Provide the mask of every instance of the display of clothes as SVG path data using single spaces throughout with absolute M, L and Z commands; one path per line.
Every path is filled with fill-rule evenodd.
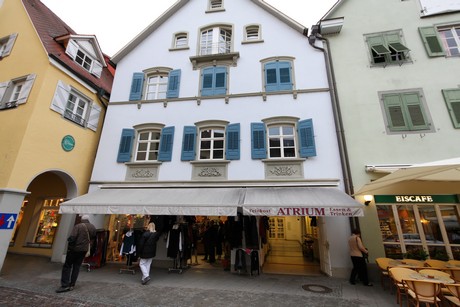
M 127 260 L 126 265 L 127 267 L 123 269 L 120 269 L 120 273 L 126 271 L 130 272 L 134 274 L 134 270 L 132 268 L 132 264 L 135 258 L 136 247 L 136 243 L 135 236 L 133 229 L 129 229 L 124 235 L 122 244 L 120 250 L 120 256 L 125 255 L 126 255 Z
M 168 233 L 166 245 L 167 251 L 167 256 L 174 259 L 174 263 L 172 268 L 169 270 L 178 270 L 181 272 L 183 268 L 187 268 L 186 261 L 191 258 L 191 251 L 192 243 L 191 239 L 189 235 L 190 231 L 188 228 L 188 223 L 176 223 L 171 228 Z

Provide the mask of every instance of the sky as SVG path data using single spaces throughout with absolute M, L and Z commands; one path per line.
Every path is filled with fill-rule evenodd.
M 120 50 L 159 16 L 177 1 L 175 0 L 133 0 L 129 1 L 121 0 L 40 0 L 65 22 L 78 34 L 87 34 L 96 35 L 98 41 L 103 52 L 111 57 Z M 296 21 L 310 29 L 312 25 L 316 24 L 335 3 L 338 0 L 266 0 L 266 2 Z

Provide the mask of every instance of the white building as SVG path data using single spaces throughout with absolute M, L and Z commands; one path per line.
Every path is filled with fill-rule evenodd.
M 460 135 L 460 81 L 458 72 L 460 67 L 460 1 L 413 0 L 409 1 L 341 0 L 323 18 L 319 24 L 318 42 L 327 39 L 335 77 L 354 189 L 358 200 L 363 202 L 363 196 L 367 194 L 374 198 L 365 209 L 364 217 L 360 221 L 364 242 L 369 248 L 371 257 L 386 257 L 417 256 L 422 250 L 432 258 L 445 259 L 460 259 L 460 247 L 458 237 L 460 231 L 458 198 L 460 177 L 443 175 L 422 178 L 421 168 L 405 170 L 410 165 L 460 157 L 460 144 L 456 141 Z M 444 168 L 458 167 L 458 161 L 445 161 L 436 163 Z M 428 170 L 430 174 L 439 172 L 439 167 Z
M 281 241 L 289 241 L 300 247 L 306 235 L 314 237 L 316 262 L 322 271 L 330 275 L 346 276 L 351 263 L 348 256 L 349 217 L 363 214 L 361 205 L 344 192 L 340 149 L 337 138 L 324 54 L 309 45 L 306 28 L 262 1 L 237 0 L 232 1 L 198 0 L 181 0 L 157 19 L 111 59 L 118 66 L 90 185 L 90 194 L 63 203 L 61 213 L 91 213 L 98 226 L 110 229 L 112 239 L 119 241 L 120 223 L 131 228 L 144 225 L 143 216 L 173 216 L 176 223 L 187 216 L 227 219 L 241 213 L 245 216 L 255 216 L 259 227 L 263 216 L 269 217 L 271 227 L 268 244 L 257 243 L 252 249 L 258 250 L 261 266 L 268 250 Z M 173 261 L 167 257 L 165 243 L 161 241 L 156 260 Z M 243 240 L 242 247 L 249 244 Z

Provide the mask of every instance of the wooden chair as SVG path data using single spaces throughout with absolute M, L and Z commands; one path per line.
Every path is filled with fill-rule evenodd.
M 417 273 L 416 271 L 408 268 L 400 267 L 392 267 L 394 268 L 389 268 L 389 275 L 391 279 L 396 290 L 396 301 L 401 307 L 402 305 L 402 297 L 404 294 L 407 298 L 406 287 L 404 283 L 403 280 L 408 279 L 410 279 L 412 274 Z
M 460 282 L 460 268 L 444 268 L 443 271 L 450 274 L 451 278 L 455 280 L 456 282 Z
M 421 274 L 435 276 L 439 277 L 452 278 L 450 274 L 450 273 L 443 271 L 445 270 L 429 269 L 423 269 L 419 270 L 420 275 Z M 449 293 L 449 291 L 446 287 L 441 284 L 441 291 L 443 295 Z
M 447 267 L 448 263 L 445 261 L 438 260 L 434 259 L 429 259 L 425 260 L 425 265 L 430 267 L 442 269 Z
M 421 303 L 425 303 L 426 306 L 430 306 L 427 304 L 431 304 L 437 307 L 440 307 L 441 299 L 439 298 L 441 291 L 441 284 L 433 282 L 420 280 L 411 279 L 407 279 L 403 281 L 403 282 L 407 289 L 408 306 L 413 305 L 419 307 Z
M 393 259 L 389 258 L 381 257 L 380 258 L 376 258 L 375 261 L 380 271 L 381 283 L 383 289 L 385 289 L 385 279 L 390 280 L 391 283 L 391 281 L 389 277 L 389 270 L 388 272 L 389 262 Z
M 448 301 L 451 306 L 460 306 L 460 284 L 446 284 L 445 286 L 448 290 L 450 295 L 444 295 L 444 298 Z

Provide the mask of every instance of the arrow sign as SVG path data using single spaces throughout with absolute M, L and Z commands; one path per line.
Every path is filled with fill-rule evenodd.
M 0 213 L 0 229 L 13 229 L 14 226 L 17 219 L 17 214 L 7 213 Z

